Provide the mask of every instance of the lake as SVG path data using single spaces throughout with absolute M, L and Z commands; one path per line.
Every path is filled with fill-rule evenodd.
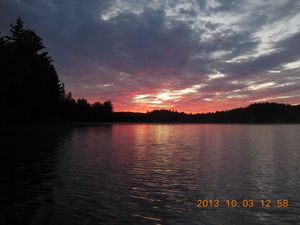
M 243 125 L 157 124 L 90 124 L 61 128 L 22 128 L 1 135 L 3 139 L 1 154 L 0 179 L 0 224 L 40 224 L 58 225 L 134 224 L 272 224 L 300 224 L 300 125 Z M 288 200 L 288 206 L 281 204 L 283 200 Z M 218 200 L 220 205 L 215 205 Z M 252 200 L 254 205 L 250 207 Z

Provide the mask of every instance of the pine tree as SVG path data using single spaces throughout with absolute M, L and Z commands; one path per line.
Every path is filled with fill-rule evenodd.
M 19 17 L 15 24 L 11 24 L 11 35 L 5 37 L 4 40 L 9 49 L 9 57 L 5 59 L 8 66 L 5 77 L 9 77 L 9 88 L 11 93 L 7 99 L 10 104 L 9 107 L 14 115 L 19 114 L 20 117 L 24 117 L 28 119 L 44 119 L 55 116 L 58 116 L 60 105 L 65 97 L 64 85 L 60 81 L 53 65 L 51 58 L 46 51 L 41 38 L 33 31 L 29 29 L 25 29 L 23 22 Z

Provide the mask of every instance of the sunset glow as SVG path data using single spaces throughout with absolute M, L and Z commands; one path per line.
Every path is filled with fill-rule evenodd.
M 7 32 L 7 24 L 20 15 L 27 22 L 28 26 L 34 28 L 45 41 L 45 45 L 53 57 L 54 64 L 61 79 L 72 93 L 74 98 L 85 98 L 91 102 L 111 100 L 115 111 L 129 111 L 144 112 L 156 109 L 169 109 L 191 113 L 216 111 L 246 106 L 254 102 L 265 101 L 294 104 L 300 104 L 300 15 L 299 11 L 300 1 L 255 1 L 245 0 L 240 2 L 215 0 L 199 1 L 137 1 L 91 1 L 87 2 L 69 1 L 61 5 L 54 2 L 41 1 L 33 4 L 28 1 L 3 1 L 7 7 L 0 7 L 2 18 L 0 24 L 1 33 Z

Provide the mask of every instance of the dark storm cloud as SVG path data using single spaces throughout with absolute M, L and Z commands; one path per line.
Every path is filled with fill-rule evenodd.
M 293 85 L 283 85 L 290 78 L 299 77 L 297 62 L 292 69 L 284 65 L 300 59 L 299 43 L 300 31 L 300 2 L 291 0 L 263 1 L 254 0 L 250 1 L 205 0 L 175 1 L 136 1 L 88 0 L 90 1 L 34 0 L 0 0 L 0 32 L 8 32 L 8 24 L 21 16 L 25 21 L 25 26 L 32 28 L 42 37 L 54 61 L 61 78 L 76 96 L 93 98 L 111 96 L 117 100 L 121 96 L 127 96 L 127 102 L 129 106 L 134 96 L 151 93 L 151 98 L 167 89 L 169 94 L 177 97 L 181 93 L 199 98 L 206 98 L 204 92 L 208 92 L 211 99 L 218 92 L 223 93 L 223 98 L 236 95 L 238 88 L 242 94 L 237 97 L 247 96 L 247 101 L 256 98 L 251 87 L 258 85 L 256 91 L 273 96 L 286 93 L 291 96 L 296 95 L 297 90 L 291 87 L 299 86 L 299 79 L 295 79 Z M 209 75 L 224 74 L 216 79 L 209 79 Z M 275 82 L 273 70 L 278 72 Z M 273 89 L 270 83 L 274 80 Z M 276 88 L 280 83 L 284 86 Z M 200 89 L 196 85 L 202 85 Z
M 283 40 L 278 42 L 273 48 L 277 49 L 276 52 L 267 55 L 263 55 L 254 59 L 245 62 L 223 65 L 223 68 L 227 70 L 229 73 L 243 76 L 248 75 L 252 76 L 258 73 L 278 68 L 279 69 L 282 64 L 291 62 L 295 61 L 300 58 L 300 32 L 294 35 Z

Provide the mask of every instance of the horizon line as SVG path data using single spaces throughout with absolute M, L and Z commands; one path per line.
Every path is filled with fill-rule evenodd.
M 164 111 L 162 110 L 168 111 L 187 114 L 193 115 L 202 114 L 216 113 L 219 112 L 225 112 L 237 109 L 243 109 L 247 108 L 252 105 L 259 104 L 273 104 L 291 106 L 300 106 L 300 103 L 292 104 L 287 103 L 269 102 L 254 102 L 245 106 L 235 107 L 237 108 L 232 108 L 224 110 L 219 110 L 208 112 L 200 112 L 194 113 L 182 111 L 179 111 L 175 109 L 160 108 L 160 109 L 157 108 L 152 110 L 142 111 L 114 111 L 114 113 L 136 113 L 147 114 L 148 112 L 159 111 Z

